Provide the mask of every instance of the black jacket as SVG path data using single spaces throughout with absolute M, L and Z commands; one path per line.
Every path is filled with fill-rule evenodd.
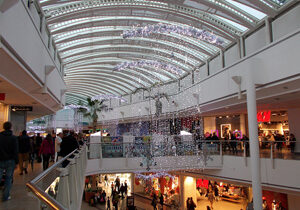
M 9 131 L 4 131 L 0 133 L 0 161 L 9 160 L 15 160 L 16 164 L 18 163 L 18 144 L 17 137 L 12 134 L 12 131 L 8 130 Z
M 70 153 L 76 149 L 80 148 L 79 147 L 78 143 L 74 137 L 72 136 L 68 136 L 63 138 L 60 146 L 60 150 L 61 156 L 65 157 L 66 156 Z
M 30 140 L 29 136 L 25 135 L 22 135 L 18 137 L 19 151 L 19 153 L 29 153 L 30 151 Z

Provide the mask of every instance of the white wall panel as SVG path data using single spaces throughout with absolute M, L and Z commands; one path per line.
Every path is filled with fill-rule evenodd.
M 294 8 L 290 11 L 277 18 L 277 19 L 273 21 L 272 26 L 273 36 L 273 40 L 275 41 L 288 34 L 295 31 L 300 28 L 300 6 L 298 3 L 298 6 Z
M 245 48 L 246 56 L 257 51 L 258 50 L 262 48 L 266 45 L 266 36 L 265 27 L 262 28 L 255 32 L 245 39 Z
M 225 67 L 230 65 L 234 63 L 239 60 L 239 50 L 237 44 L 236 44 L 224 52 Z
M 211 75 L 221 70 L 222 69 L 221 64 L 221 58 L 219 54 L 218 56 L 214 58 L 214 59 L 209 62 L 209 69 L 210 75 Z

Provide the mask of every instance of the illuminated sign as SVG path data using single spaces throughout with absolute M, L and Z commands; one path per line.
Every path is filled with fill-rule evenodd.
M 258 112 L 257 115 L 257 121 L 260 122 L 269 122 L 271 117 L 271 111 L 266 111 L 262 112 Z
M 32 106 L 11 106 L 11 110 L 14 111 L 32 111 L 33 110 Z

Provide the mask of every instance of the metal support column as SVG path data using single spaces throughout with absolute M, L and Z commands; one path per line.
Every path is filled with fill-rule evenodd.
M 248 119 L 250 143 L 250 157 L 251 171 L 252 181 L 253 195 L 253 199 L 254 209 L 257 210 L 261 210 L 262 208 L 262 189 L 261 182 L 260 161 L 259 150 L 258 131 L 257 116 L 256 93 L 256 89 L 252 72 L 255 70 L 250 68 L 248 71 L 247 78 L 244 79 L 248 82 L 246 82 L 247 96 L 247 103 Z

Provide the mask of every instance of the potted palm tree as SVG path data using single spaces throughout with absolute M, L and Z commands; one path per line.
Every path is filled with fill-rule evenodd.
M 79 112 L 83 113 L 83 116 L 89 118 L 92 122 L 93 132 L 96 132 L 98 117 L 98 116 L 97 112 L 101 112 L 104 109 L 108 107 L 104 104 L 104 101 L 106 100 L 93 100 L 89 97 L 88 99 L 87 97 L 87 106 L 86 104 L 87 109 L 83 108 L 81 108 L 80 107 Z

